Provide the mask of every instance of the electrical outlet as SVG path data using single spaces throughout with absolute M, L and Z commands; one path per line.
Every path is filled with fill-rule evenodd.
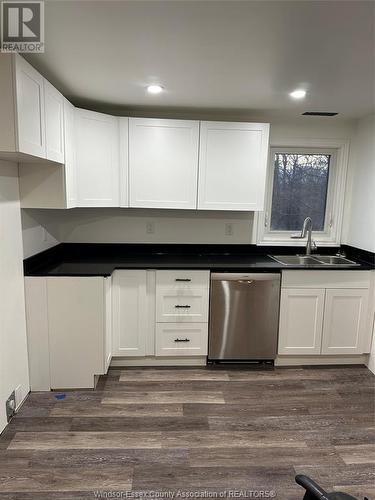
M 225 235 L 228 236 L 233 236 L 233 224 L 231 223 L 225 223 Z
M 155 232 L 155 223 L 153 222 L 147 222 L 146 225 L 146 233 L 149 234 L 154 234 Z

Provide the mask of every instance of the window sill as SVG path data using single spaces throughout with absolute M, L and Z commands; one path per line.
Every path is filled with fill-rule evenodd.
M 299 241 L 288 239 L 264 239 L 256 243 L 257 246 L 275 246 L 306 247 L 306 240 Z M 317 247 L 330 247 L 334 246 L 335 247 L 340 246 L 340 242 L 333 240 L 317 240 L 313 238 L 314 241 Z

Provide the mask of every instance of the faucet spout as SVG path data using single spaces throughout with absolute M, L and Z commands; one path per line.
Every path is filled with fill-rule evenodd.
M 291 238 L 298 239 L 302 239 L 306 237 L 307 235 L 306 250 L 306 255 L 310 255 L 311 253 L 312 248 L 316 248 L 316 244 L 315 243 L 312 239 L 312 220 L 310 217 L 306 217 L 303 223 L 301 233 L 293 234 L 292 233 Z

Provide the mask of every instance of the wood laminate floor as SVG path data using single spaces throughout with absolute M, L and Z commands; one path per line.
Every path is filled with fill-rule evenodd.
M 329 491 L 342 490 L 359 498 L 375 499 L 375 476 L 374 376 L 364 367 L 282 368 L 272 370 L 202 369 L 111 369 L 106 377 L 101 377 L 96 391 L 67 391 L 65 399 L 56 399 L 57 393 L 32 393 L 0 437 L 0 498 L 10 500 L 76 500 L 96 498 L 135 498 L 142 492 L 148 492 L 148 499 L 159 498 L 271 498 L 290 500 L 302 500 L 304 491 L 294 483 L 295 473 L 305 473 L 313 478 Z

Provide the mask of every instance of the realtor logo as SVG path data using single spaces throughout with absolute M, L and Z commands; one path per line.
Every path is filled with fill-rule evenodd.
M 9 0 L 1 2 L 1 52 L 29 52 L 40 53 L 44 52 L 44 1 L 26 1 L 22 2 Z

